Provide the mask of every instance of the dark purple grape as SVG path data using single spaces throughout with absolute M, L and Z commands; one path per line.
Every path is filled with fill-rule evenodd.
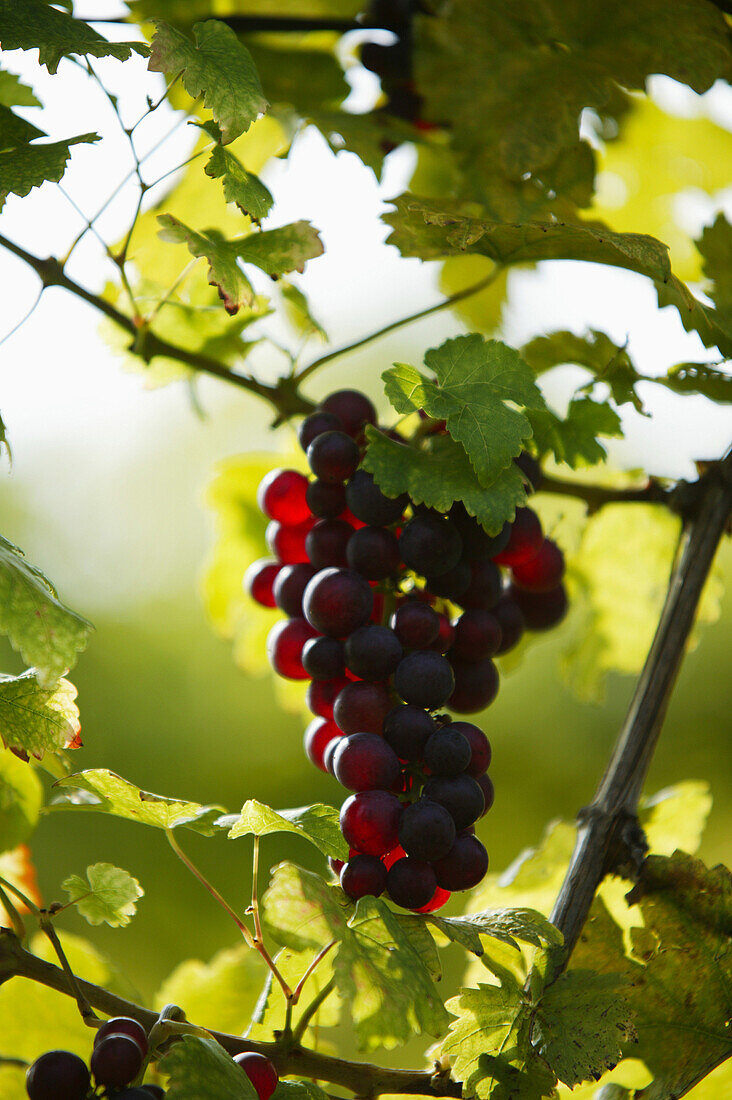
M 291 618 L 303 618 L 302 600 L 305 588 L 317 571 L 308 563 L 297 563 L 297 564 L 281 566 L 273 587 L 273 592 L 276 606 Z
M 428 862 L 408 856 L 395 862 L 387 873 L 387 891 L 390 897 L 396 904 L 408 909 L 417 909 L 429 903 L 434 895 L 437 885 L 435 874 Z
M 353 439 L 343 431 L 330 431 L 317 436 L 308 447 L 307 454 L 308 463 L 316 478 L 329 483 L 342 483 L 348 480 L 357 469 L 360 459 L 359 448 Z
M 399 705 L 391 709 L 386 716 L 383 725 L 383 737 L 392 747 L 401 760 L 422 761 L 425 744 L 436 729 L 435 721 L 424 709 L 411 705 Z
M 136 1086 L 113 1092 L 114 1100 L 148 1100 L 152 1096 L 157 1098 L 161 1098 L 165 1097 L 166 1093 L 160 1086 L 151 1084 L 150 1085 Z
M 338 730 L 339 735 L 327 741 L 321 757 L 322 765 L 322 769 L 333 776 L 333 760 L 335 752 L 342 735 Z
M 477 662 L 453 661 L 454 681 L 454 689 L 447 702 L 451 709 L 459 713 L 475 713 L 484 709 L 492 703 L 498 693 L 499 679 L 497 668 L 489 657 Z
M 394 574 L 398 571 L 400 560 L 399 543 L 392 532 L 383 527 L 365 526 L 355 531 L 348 544 L 347 551 L 347 562 L 350 567 L 369 580 L 381 580 Z
M 380 734 L 387 714 L 392 706 L 392 700 L 387 686 L 379 682 L 357 681 L 346 685 L 336 698 L 334 706 L 334 718 L 338 726 L 345 734 L 368 733 Z
M 373 608 L 373 593 L 367 581 L 354 571 L 332 568 L 318 572 L 309 583 L 304 593 L 303 606 L 305 617 L 312 626 L 321 633 L 337 637 L 344 637 L 368 621 Z
M 472 573 L 470 583 L 458 602 L 466 609 L 476 609 L 491 610 L 499 600 L 502 588 L 502 583 L 500 571 L 490 559 L 484 559 L 473 563 L 471 569 Z
M 429 710 L 435 709 L 445 704 L 456 686 L 452 668 L 448 660 L 440 654 L 429 650 L 412 651 L 404 657 L 397 668 L 394 678 L 395 689 L 404 701 Z
M 475 822 L 483 813 L 485 802 L 482 789 L 477 780 L 466 774 L 455 777 L 432 777 L 426 783 L 423 790 L 423 796 L 441 804 L 451 815 L 458 832 Z
M 492 611 L 501 626 L 502 638 L 501 643 L 496 655 L 504 654 L 514 648 L 520 640 L 525 630 L 525 621 L 523 613 L 517 603 L 508 595 L 504 593 Z
M 144 1055 L 138 1043 L 128 1035 L 112 1033 L 106 1036 L 96 1044 L 92 1053 L 90 1065 L 96 1084 L 111 1088 L 120 1088 L 129 1084 L 141 1070 Z
M 371 526 L 388 526 L 400 520 L 409 501 L 406 492 L 395 498 L 387 497 L 375 482 L 372 474 L 359 468 L 346 486 L 346 501 L 351 512 L 364 523 Z
M 463 555 L 469 562 L 491 558 L 502 551 L 507 544 L 510 536 L 510 524 L 506 523 L 498 534 L 490 537 L 474 517 L 468 514 L 461 502 L 456 502 L 452 507 L 449 514 L 450 518 L 458 529 L 463 540 Z
M 492 806 L 494 801 L 494 787 L 492 781 L 488 775 L 484 774 L 477 777 L 476 781 L 480 787 L 484 797 L 484 808 L 481 816 L 488 812 Z
M 398 828 L 402 810 L 401 804 L 396 795 L 384 790 L 370 790 L 351 795 L 343 804 L 340 813 L 340 824 L 343 835 L 347 843 L 361 853 L 377 856 L 381 856 L 393 849 L 398 843 Z
M 455 567 L 460 559 L 462 548 L 462 541 L 456 527 L 445 516 L 432 512 L 416 514 L 404 527 L 399 540 L 399 546 L 401 557 L 407 567 L 424 576 L 436 577 Z
M 476 837 L 471 835 L 459 835 L 456 839 L 452 848 L 444 857 L 432 862 L 438 885 L 447 890 L 456 891 L 471 889 L 483 879 L 488 869 L 488 855 L 486 849 Z
M 357 733 L 340 739 L 332 760 L 333 774 L 346 789 L 354 791 L 377 790 L 390 790 L 397 781 L 400 771 L 398 758 L 388 743 L 380 735 L 373 733 Z
M 467 740 L 471 749 L 471 758 L 466 770 L 468 774 L 476 778 L 482 775 L 486 771 L 490 764 L 492 756 L 491 746 L 484 732 L 477 726 L 472 723 L 463 721 L 456 721 L 450 724 L 450 728 L 458 730 Z
M 315 479 L 309 483 L 306 493 L 306 500 L 313 515 L 325 519 L 334 519 L 341 515 L 346 506 L 344 485 L 337 483 L 331 483 Z
M 342 421 L 343 431 L 355 438 L 361 435 L 365 424 L 376 424 L 376 410 L 368 397 L 356 390 L 345 389 L 332 393 L 321 402 L 322 409 L 335 415 Z
M 451 725 L 446 725 L 435 731 L 425 746 L 424 761 L 432 774 L 439 776 L 457 776 L 467 769 L 471 759 L 471 748 L 469 742 L 458 729 Z
M 495 561 L 501 565 L 513 567 L 527 561 L 538 553 L 543 540 L 543 534 L 541 524 L 535 512 L 529 508 L 516 508 L 515 518 L 511 526 L 511 534 L 506 548 L 499 554 L 495 555 Z
M 136 1020 L 130 1017 L 115 1017 L 109 1019 L 100 1025 L 95 1034 L 93 1043 L 94 1047 L 109 1034 L 124 1034 L 135 1040 L 143 1052 L 143 1057 L 147 1055 L 148 1047 L 147 1034 L 144 1027 Z
M 403 655 L 402 646 L 393 630 L 384 626 L 374 624 L 358 628 L 347 638 L 344 646 L 347 666 L 354 675 L 366 680 L 386 680 L 395 670 Z
M 62 1050 L 54 1050 L 43 1054 L 31 1064 L 26 1075 L 26 1090 L 31 1100 L 85 1100 L 90 1084 L 90 1073 L 85 1062 L 78 1055 Z
M 340 873 L 340 884 L 343 890 L 351 899 L 356 900 L 365 896 L 379 897 L 386 889 L 387 873 L 386 868 L 379 858 L 373 855 L 357 854 L 344 865 Z
M 426 586 L 431 593 L 442 598 L 458 602 L 470 586 L 472 579 L 471 565 L 467 560 L 461 559 L 456 566 L 439 576 L 426 578 Z
M 407 855 L 429 862 L 440 859 L 450 851 L 455 839 L 456 831 L 452 817 L 445 807 L 426 798 L 421 798 L 404 809 L 399 826 L 399 842 Z
M 343 677 L 345 672 L 344 644 L 338 639 L 330 637 L 315 637 L 307 641 L 303 647 L 301 657 L 301 662 L 306 673 L 314 680 L 331 680 Z
M 316 437 L 328 431 L 338 431 L 343 430 L 343 425 L 339 418 L 332 413 L 322 410 L 317 410 L 303 420 L 298 430 L 298 439 L 303 451 L 307 452 L 309 446 Z
M 493 656 L 499 651 L 502 639 L 501 626 L 494 613 L 481 608 L 473 608 L 466 611 L 453 623 L 455 634 L 450 656 L 463 661 L 477 661 Z
M 353 526 L 341 519 L 322 519 L 317 522 L 309 532 L 306 538 L 305 544 L 309 559 L 316 571 L 330 567 L 345 568 L 348 564 L 346 549 L 350 539 L 354 533 Z
M 440 632 L 440 620 L 438 615 L 430 605 L 417 600 L 409 600 L 398 608 L 392 617 L 391 626 L 404 647 L 408 649 L 419 649 L 426 648 L 436 641 Z
M 557 588 L 544 592 L 535 592 L 522 589 L 516 586 L 511 586 L 507 591 L 508 596 L 518 605 L 523 615 L 527 629 L 538 632 L 548 630 L 557 625 L 565 617 L 568 607 L 568 602 L 564 586 L 560 584 Z

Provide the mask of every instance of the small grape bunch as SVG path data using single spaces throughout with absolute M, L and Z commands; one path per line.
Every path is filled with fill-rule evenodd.
M 300 426 L 299 439 L 314 477 L 291 470 L 273 470 L 259 486 L 258 503 L 269 521 L 266 538 L 273 557 L 254 562 L 245 576 L 245 588 L 262 606 L 280 609 L 287 617 L 273 626 L 266 644 L 271 665 L 284 678 L 309 681 L 307 703 L 314 716 L 304 735 L 305 754 L 316 767 L 332 774 L 351 793 L 341 808 L 340 824 L 351 853 L 347 863 L 330 862 L 350 898 L 387 893 L 396 904 L 421 913 L 440 909 L 452 892 L 474 887 L 486 873 L 489 855 L 474 834 L 476 821 L 492 807 L 494 792 L 487 770 L 492 756 L 489 742 L 480 727 L 440 711 L 470 714 L 485 709 L 496 697 L 500 681 L 494 658 L 515 647 L 526 629 L 545 630 L 562 620 L 567 608 L 562 551 L 544 532 L 534 510 L 522 507 L 497 535 L 490 537 L 459 501 L 446 515 L 411 500 L 407 494 L 388 498 L 362 464 L 365 425 L 377 423 L 374 407 L 366 396 L 352 389 L 333 392 Z M 515 460 L 533 487 L 540 482 L 540 467 L 526 454 Z
M 96 1032 L 89 1066 L 77 1055 L 68 1051 L 56 1050 L 43 1054 L 29 1067 L 26 1077 L 26 1090 L 30 1100 L 83 1100 L 94 1095 L 101 1088 L 106 1096 L 119 1100 L 148 1100 L 152 1097 L 162 1098 L 166 1094 L 161 1087 L 153 1084 L 131 1087 L 131 1083 L 139 1075 L 148 1051 L 147 1035 L 144 1028 L 135 1019 L 117 1016 L 103 1023 Z

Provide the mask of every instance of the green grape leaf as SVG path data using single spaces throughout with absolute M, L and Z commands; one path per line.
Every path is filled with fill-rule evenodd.
M 493 909 L 464 916 L 449 918 L 429 916 L 427 920 L 452 941 L 459 944 L 475 955 L 482 956 L 485 951 L 480 936 L 490 936 L 518 950 L 518 940 L 536 947 L 561 944 L 562 936 L 554 926 L 541 914 L 531 909 Z
M 665 376 L 656 378 L 653 380 L 678 394 L 698 393 L 718 403 L 732 403 L 732 375 L 706 364 L 691 362 L 674 365 Z
M 584 465 L 594 465 L 606 459 L 607 452 L 597 438 L 598 435 L 622 437 L 622 430 L 619 416 L 607 403 L 599 402 L 587 397 L 573 399 L 569 405 L 566 417 L 562 419 L 550 410 L 529 410 L 527 414 L 533 430 L 532 442 L 539 458 L 551 452 L 557 462 L 566 464 L 574 468 Z
M 180 963 L 164 981 L 154 998 L 154 1006 L 160 1011 L 166 1004 L 175 1003 L 183 1008 L 189 1020 L 204 1023 L 207 1028 L 234 1034 L 242 1034 L 247 1028 L 255 1007 L 260 989 L 269 971 L 259 954 L 243 944 L 220 951 L 207 964 L 198 959 L 189 959 Z
M 631 403 L 638 412 L 644 413 L 642 402 L 635 389 L 636 383 L 645 378 L 635 368 L 625 348 L 617 345 L 603 332 L 591 330 L 584 336 L 579 336 L 569 331 L 563 330 L 535 338 L 521 349 L 522 356 L 537 374 L 541 374 L 557 366 L 567 363 L 577 364 L 586 368 L 593 374 L 593 382 L 586 388 L 591 389 L 595 382 L 605 383 L 609 388 L 613 400 L 619 405 Z
M 230 825 L 228 836 L 232 839 L 251 834 L 261 836 L 276 832 L 289 832 L 304 836 L 325 854 L 345 861 L 348 857 L 348 847 L 339 828 L 339 811 L 331 806 L 320 804 L 283 810 L 275 810 L 255 800 L 248 800 L 244 805 L 240 814 L 220 819 L 218 825 Z
M 60 602 L 50 581 L 37 569 L 28 563 L 20 549 L 0 536 L 0 632 L 7 635 L 13 648 L 18 651 L 26 662 L 34 666 L 39 682 L 46 686 L 52 685 L 63 672 L 75 664 L 77 654 L 85 648 L 92 625 Z
M 732 322 L 727 315 L 720 315 L 719 311 L 700 302 L 680 280 L 672 275 L 667 283 L 656 283 L 659 307 L 674 306 L 677 310 L 685 329 L 698 334 L 706 348 L 716 347 L 727 358 L 732 357 Z
M 0 4 L 0 38 L 4 50 L 22 49 L 26 50 L 39 49 L 39 62 L 46 66 L 51 74 L 56 74 L 61 59 L 75 55 L 87 55 L 100 58 L 111 57 L 121 60 L 127 60 L 133 52 L 145 56 L 149 53 L 147 44 L 140 42 L 108 41 L 84 21 L 79 20 L 41 0 L 23 0 L 22 5 L 10 0 L 4 0 Z
M 106 769 L 92 769 L 64 777 L 54 783 L 55 787 L 70 788 L 75 792 L 52 804 L 49 809 L 56 811 L 65 810 L 102 812 L 162 829 L 170 829 L 183 826 L 206 836 L 213 836 L 219 829 L 215 822 L 222 814 L 224 808 L 217 806 L 205 806 L 192 802 L 169 798 L 143 791 L 128 781 Z
M 0 104 L 9 107 L 15 106 L 38 107 L 43 106 L 35 95 L 31 87 L 23 83 L 17 75 L 4 70 L 0 70 Z
M 300 288 L 291 283 L 281 283 L 280 288 L 284 303 L 286 315 L 295 328 L 304 336 L 315 335 L 326 343 L 328 339 L 327 333 L 321 324 L 312 314 L 307 298 Z
M 700 239 L 697 243 L 697 247 L 704 260 L 703 269 L 705 276 L 713 283 L 709 295 L 714 302 L 719 316 L 727 332 L 732 332 L 732 226 L 723 213 L 719 213 L 712 225 L 705 228 Z
M 34 830 L 39 818 L 43 799 L 42 788 L 35 770 L 29 767 L 8 749 L 1 749 L 0 754 L 0 853 L 13 849 L 25 842 Z
M 257 1100 L 257 1093 L 248 1076 L 226 1051 L 212 1037 L 184 1035 L 181 1040 L 173 1044 L 158 1064 L 159 1072 L 168 1077 L 166 1096 L 171 1100 Z
M 69 876 L 62 884 L 62 888 L 69 894 L 70 902 L 74 904 L 81 915 L 92 925 L 107 924 L 111 927 L 124 927 L 136 913 L 136 902 L 145 894 L 137 880 L 126 871 L 108 863 L 98 863 L 87 867 L 87 880 L 77 875 Z
M 243 262 L 253 264 L 272 277 L 277 277 L 295 271 L 302 273 L 306 262 L 323 254 L 324 247 L 317 231 L 309 222 L 302 220 L 278 228 L 248 235 L 230 242 Z
M 655 1079 L 643 1092 L 644 1100 L 658 1100 L 684 1095 L 693 1084 L 732 1054 L 728 1023 L 732 1010 L 732 874 L 722 866 L 708 869 L 699 860 L 678 851 L 672 857 L 650 856 L 646 861 L 639 881 L 628 896 L 628 903 L 640 905 L 644 927 L 631 929 L 632 955 L 626 954 L 622 930 L 610 917 L 601 901 L 596 901 L 573 958 L 573 966 L 622 975 L 627 983 L 626 996 L 634 1013 L 638 1042 L 627 1047 L 626 1054 L 643 1060 Z
M 419 131 L 406 122 L 383 112 L 360 113 L 316 111 L 308 114 L 308 120 L 317 126 L 334 152 L 338 153 L 342 151 L 353 153 L 369 168 L 373 171 L 377 179 L 381 180 L 386 154 L 398 145 L 407 142 L 413 143 L 419 140 Z
M 24 198 L 33 188 L 41 186 L 45 182 L 57 182 L 63 177 L 71 152 L 71 146 L 75 144 L 96 142 L 100 136 L 94 133 L 87 133 L 69 139 L 37 145 L 25 145 L 0 152 L 0 210 L 11 193 Z
M 293 950 L 319 949 L 334 939 L 337 944 L 332 964 L 337 990 L 349 1008 L 360 1047 L 371 1049 L 381 1045 L 395 1047 L 406 1041 L 414 1032 L 439 1035 L 446 1029 L 448 1016 L 433 984 L 435 969 L 435 946 L 423 921 L 393 913 L 381 898 L 362 898 L 354 908 L 339 888 L 328 885 L 321 877 L 284 862 L 276 868 L 265 896 L 265 921 L 274 939 Z
M 197 258 L 205 258 L 208 262 L 208 283 L 217 288 L 227 313 L 232 317 L 243 307 L 251 307 L 254 301 L 254 290 L 239 266 L 237 252 L 230 242 L 223 239 L 217 231 L 211 230 L 207 234 L 197 232 L 169 214 L 158 215 L 160 227 L 159 236 L 164 241 L 186 244 L 191 254 Z
M 15 147 L 24 145 L 38 138 L 48 136 L 45 132 L 26 119 L 16 114 L 8 107 L 0 102 L 0 150 L 5 151 Z
M 194 99 L 203 96 L 204 107 L 210 109 L 221 130 L 225 145 L 249 129 L 251 125 L 268 107 L 251 54 L 227 25 L 214 19 L 195 24 L 193 30 L 195 44 L 174 28 L 164 23 L 159 23 L 153 39 L 149 63 L 149 70 L 172 75 L 182 74 L 183 86 Z
M 561 1081 L 571 1087 L 590 1078 L 596 1079 L 619 1062 L 623 1054 L 623 1045 L 634 1043 L 636 1036 L 632 1022 L 633 1014 L 624 996 L 624 980 L 620 975 L 594 973 L 590 970 L 574 969 L 561 975 L 544 990 L 534 1019 L 532 1037 L 534 1047 Z
M 516 507 L 525 505 L 526 491 L 521 473 L 513 463 L 502 470 L 493 483 L 487 488 L 480 485 L 469 459 L 462 446 L 447 436 L 431 439 L 428 449 L 420 450 L 393 440 L 371 426 L 366 427 L 368 446 L 363 462 L 364 468 L 371 472 L 384 493 L 393 497 L 407 491 L 415 504 L 423 503 L 440 511 L 448 511 L 454 501 L 462 500 L 468 512 L 476 518 L 490 535 L 497 534 L 506 521 L 514 518 Z
M 0 675 L 0 738 L 5 746 L 27 758 L 31 755 L 41 760 L 45 753 L 76 746 L 81 743 L 79 737 L 79 712 L 75 702 L 77 691 L 71 682 L 62 678 L 49 687 L 39 680 L 36 670 L 32 668 L 15 677 Z
M 224 196 L 227 202 L 236 204 L 244 215 L 248 215 L 257 224 L 268 215 L 274 201 L 268 189 L 256 175 L 247 171 L 238 159 L 227 149 L 219 144 L 214 150 L 204 170 L 208 176 L 215 179 L 220 178 L 223 184 Z

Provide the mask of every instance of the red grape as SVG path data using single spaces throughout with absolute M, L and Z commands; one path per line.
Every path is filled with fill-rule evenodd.
M 276 469 L 267 474 L 258 487 L 257 500 L 261 511 L 270 519 L 289 525 L 298 525 L 310 517 L 310 510 L 306 500 L 306 492 L 309 479 L 303 474 L 293 470 Z
M 246 571 L 243 580 L 243 588 L 254 600 L 262 606 L 272 608 L 276 606 L 273 587 L 282 566 L 278 561 L 267 558 L 261 558 L 250 565 Z
M 362 853 L 377 856 L 381 856 L 395 847 L 398 842 L 398 829 L 402 806 L 397 796 L 387 791 L 379 790 L 368 790 L 351 795 L 342 805 L 340 815 L 341 830 L 347 843 Z
M 307 679 L 308 675 L 302 664 L 302 651 L 305 643 L 317 635 L 317 631 L 303 618 L 295 618 L 278 622 L 270 631 L 267 638 L 267 651 L 270 662 L 275 671 L 285 678 L 297 680 Z
M 268 1100 L 275 1090 L 279 1080 L 277 1072 L 272 1062 L 263 1055 L 253 1052 L 247 1052 L 235 1055 L 234 1060 L 244 1071 L 254 1087 L 260 1100 Z

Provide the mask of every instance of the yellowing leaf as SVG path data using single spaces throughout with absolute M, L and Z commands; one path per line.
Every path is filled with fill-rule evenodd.
M 91 925 L 107 924 L 114 928 L 127 925 L 136 912 L 136 901 L 145 894 L 138 881 L 126 871 L 108 863 L 98 863 L 87 867 L 87 880 L 75 875 L 68 878 L 62 883 L 62 888 L 69 894 L 70 900 Z
M 0 738 L 5 746 L 28 756 L 32 755 L 39 759 L 46 753 L 77 745 L 80 726 L 78 709 L 75 703 L 76 689 L 70 681 L 62 678 L 50 688 L 40 684 L 36 669 L 28 669 L 18 677 L 0 676 Z

